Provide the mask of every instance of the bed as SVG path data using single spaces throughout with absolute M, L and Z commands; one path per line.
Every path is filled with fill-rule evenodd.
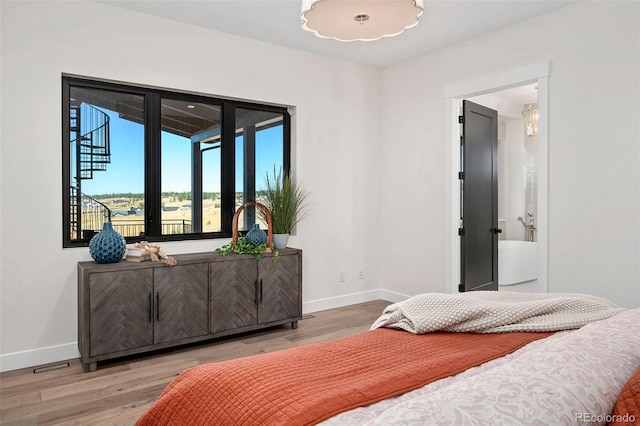
M 346 338 L 228 361 L 204 365 L 185 370 L 166 388 L 155 403 L 137 422 L 136 426 L 155 425 L 271 424 L 276 425 L 375 425 L 410 424 L 431 425 L 640 424 L 640 309 L 622 309 L 603 299 L 592 296 L 572 294 L 530 294 L 499 292 L 473 292 L 454 295 L 432 293 L 420 295 L 387 307 L 370 331 Z

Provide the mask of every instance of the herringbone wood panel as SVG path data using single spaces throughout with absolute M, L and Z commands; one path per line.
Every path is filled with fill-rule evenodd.
M 154 324 L 154 343 L 166 342 L 204 335 L 208 333 L 208 306 L 207 302 L 208 284 L 207 276 L 208 272 L 207 264 L 193 264 L 189 265 L 179 265 L 169 268 L 154 268 L 154 290 L 157 296 L 156 300 Z
M 254 259 L 242 259 L 231 261 L 210 263 L 210 276 L 211 280 L 210 299 L 210 310 L 211 332 L 234 329 L 257 324 L 256 286 L 257 264 Z
M 149 317 L 151 306 L 151 297 L 153 284 L 152 270 L 148 269 L 139 270 L 121 271 L 114 273 L 93 273 L 90 281 L 91 303 L 90 331 L 91 351 L 91 356 L 115 352 L 148 345 L 153 343 L 153 327 Z
M 300 321 L 297 329 L 282 326 L 181 349 L 148 354 L 104 362 L 96 372 L 87 372 L 86 367 L 77 359 L 69 360 L 70 366 L 58 369 L 63 363 L 52 365 L 51 369 L 35 374 L 33 368 L 28 368 L 0 374 L 0 422 L 3 426 L 48 425 L 132 425 L 155 400 L 171 380 L 184 369 L 197 365 L 283 349 L 290 347 L 344 337 L 366 331 L 389 303 L 384 301 L 375 301 L 314 313 L 313 317 Z
M 299 281 L 298 283 L 299 272 L 300 254 L 279 256 L 276 262 L 266 258 L 259 260 L 259 278 L 262 284 L 262 300 L 259 306 L 259 316 L 258 320 L 261 324 L 279 320 L 285 318 L 295 318 L 301 316 L 300 298 Z

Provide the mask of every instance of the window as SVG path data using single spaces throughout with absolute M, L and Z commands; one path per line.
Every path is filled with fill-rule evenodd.
M 129 243 L 142 240 L 161 241 L 230 237 L 233 213 L 245 202 L 257 199 L 266 174 L 276 169 L 289 170 L 290 148 L 290 118 L 286 108 L 177 92 L 63 76 L 63 247 L 85 246 L 108 219 Z M 254 209 L 244 209 L 241 215 L 239 229 L 248 231 L 256 220 Z

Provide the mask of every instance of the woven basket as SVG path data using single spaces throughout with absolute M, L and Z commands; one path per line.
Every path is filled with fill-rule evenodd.
M 273 230 L 272 219 L 271 214 L 267 207 L 260 203 L 256 202 L 247 202 L 240 206 L 236 211 L 233 217 L 232 226 L 232 239 L 233 247 L 235 248 L 237 244 L 238 240 L 238 221 L 240 213 L 247 207 L 255 205 L 261 209 L 264 213 L 267 220 L 267 248 L 263 251 L 268 253 L 272 252 L 273 240 Z

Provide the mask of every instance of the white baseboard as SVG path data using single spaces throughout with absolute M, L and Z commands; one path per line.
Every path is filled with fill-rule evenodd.
M 76 342 L 61 345 L 0 355 L 0 372 L 10 371 L 25 368 L 32 368 L 44 365 L 77 358 L 81 357 Z M 407 299 L 409 296 L 386 290 L 380 289 L 328 298 L 310 301 L 303 303 L 303 313 L 307 313 L 336 308 L 376 300 L 386 300 L 394 303 Z
M 303 313 L 308 313 L 337 308 L 365 302 L 377 300 L 386 300 L 395 303 L 406 299 L 410 296 L 403 295 L 395 292 L 380 289 L 378 290 L 372 290 L 358 293 L 354 293 L 323 299 L 314 300 L 303 303 Z
M 389 301 L 395 303 L 397 303 L 405 300 L 411 297 L 412 296 L 407 295 L 382 289 L 380 291 L 379 289 L 380 295 L 380 299 Z
M 32 368 L 44 365 L 72 359 L 80 357 L 77 342 L 67 344 L 12 353 L 0 355 L 0 372 L 10 371 L 25 368 Z

